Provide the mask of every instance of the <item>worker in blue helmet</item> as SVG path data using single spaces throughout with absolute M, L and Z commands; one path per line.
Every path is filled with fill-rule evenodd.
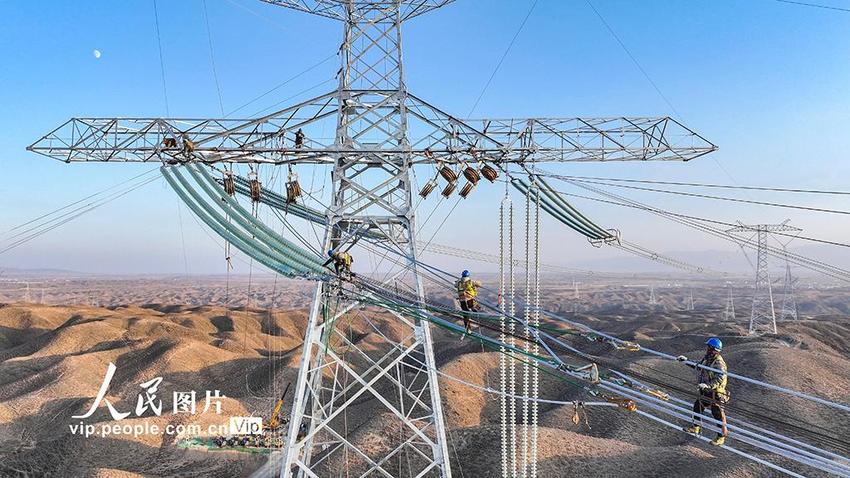
M 458 296 L 458 300 L 462 311 L 467 312 L 478 312 L 480 308 L 476 300 L 481 283 L 472 279 L 469 270 L 464 270 L 461 274 L 460 279 L 455 283 Z M 470 317 L 464 313 L 464 325 L 468 334 L 470 330 Z
M 727 383 L 727 366 L 721 355 L 723 345 L 721 340 L 715 336 L 706 341 L 706 351 L 704 357 L 698 362 L 689 362 L 687 357 L 680 355 L 677 359 L 697 370 L 698 397 L 693 406 L 694 416 L 694 421 L 692 425 L 683 429 L 689 433 L 699 434 L 701 429 L 701 417 L 705 409 L 709 408 L 713 417 L 721 424 L 721 430 L 710 443 L 721 447 L 725 442 L 728 433 L 725 412 L 723 407 L 729 400 L 730 396 L 726 389 Z
M 335 271 L 338 277 L 346 279 L 349 279 L 355 275 L 351 272 L 351 267 L 353 263 L 353 257 L 348 252 L 331 249 L 328 252 L 329 259 L 323 264 L 326 266 L 333 262 Z

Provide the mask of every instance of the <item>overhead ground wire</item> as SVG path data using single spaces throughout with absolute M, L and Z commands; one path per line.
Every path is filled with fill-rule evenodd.
M 599 181 L 580 179 L 569 179 L 569 181 L 629 189 L 691 197 L 726 201 L 759 205 L 791 209 L 846 215 L 850 215 L 850 211 L 816 207 L 752 200 L 722 196 L 718 196 L 696 193 L 630 185 L 603 181 Z
M 157 175 L 129 185 L 106 196 L 83 204 L 60 215 L 38 222 L 34 220 L 28 221 L 29 227 L 25 229 L 18 229 L 16 234 L 5 239 L 7 240 L 14 239 L 14 241 L 8 244 L 0 250 L 0 254 L 10 251 L 85 214 L 157 180 Z M 43 220 L 53 213 L 49 213 L 39 217 Z M 68 208 L 66 206 L 53 211 L 63 211 Z
M 583 195 L 572 192 L 558 191 L 561 195 L 613 205 L 620 206 L 642 210 L 650 212 L 655 211 L 663 212 L 668 215 L 672 216 L 725 226 L 732 228 L 740 225 L 738 224 L 692 215 L 683 214 L 649 206 L 641 206 L 636 204 L 632 204 Z M 807 236 L 796 234 L 794 235 L 777 231 L 772 234 L 798 239 L 843 247 L 850 247 L 850 244 Z
M 832 190 L 823 190 L 792 188 L 746 186 L 709 183 L 684 182 L 634 179 L 587 176 L 562 175 L 547 173 L 536 173 L 542 176 L 560 179 L 606 181 L 647 184 L 653 184 L 694 187 L 707 188 L 732 189 L 773 192 L 784 192 L 829 195 L 850 195 L 850 191 Z

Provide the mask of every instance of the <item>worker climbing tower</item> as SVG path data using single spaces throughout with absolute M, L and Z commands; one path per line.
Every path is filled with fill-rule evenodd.
M 764 224 L 750 225 L 740 224 L 736 227 L 728 230 L 729 233 L 748 234 L 755 237 L 757 244 L 757 255 L 754 286 L 754 290 L 749 327 L 749 334 L 754 335 L 766 333 L 773 334 L 777 333 L 775 309 L 768 263 L 768 239 L 770 234 L 776 232 L 795 232 L 801 229 L 788 225 L 788 220 L 778 224 Z

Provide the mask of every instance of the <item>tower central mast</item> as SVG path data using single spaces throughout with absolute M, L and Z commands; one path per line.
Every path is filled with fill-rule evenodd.
M 409 476 L 451 476 L 431 335 L 428 323 L 398 315 L 403 330 L 394 337 L 390 331 L 382 331 L 386 349 L 365 363 L 358 359 L 376 354 L 363 349 L 337 326 L 337 319 L 357 320 L 374 327 L 378 321 L 367 312 L 350 313 L 359 306 L 356 301 L 339 299 L 335 283 L 319 283 L 314 297 L 296 389 L 296 395 L 281 476 L 323 476 L 336 466 L 398 477 L 403 470 L 393 470 L 394 456 L 405 456 Z M 327 211 L 326 250 L 348 250 L 367 232 L 406 257 L 391 276 L 396 284 L 402 280 L 422 304 L 423 291 L 416 265 L 416 247 L 410 173 L 411 163 L 401 45 L 402 2 L 347 2 L 341 12 L 344 29 L 340 53 L 341 64 L 336 98 L 338 111 L 333 172 L 333 200 Z M 376 456 L 347 434 L 347 423 L 342 419 L 357 402 L 351 398 L 370 393 L 383 406 L 379 413 L 391 417 L 393 424 L 387 428 L 401 433 L 396 445 Z M 353 349 L 358 358 L 349 361 Z

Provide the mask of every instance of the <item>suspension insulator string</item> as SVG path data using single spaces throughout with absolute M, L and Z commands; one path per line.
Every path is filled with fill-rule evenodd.
M 525 204 L 525 275 L 524 314 L 523 318 L 524 326 L 524 340 L 523 348 L 526 353 L 531 353 L 532 346 L 529 340 L 532 334 L 530 326 L 532 301 L 531 294 L 531 288 L 532 272 L 529 266 L 531 255 L 531 196 L 527 193 Z M 522 428 L 521 457 L 520 478 L 527 478 L 530 463 L 529 450 L 530 400 L 529 402 L 531 370 L 528 362 L 523 362 L 523 385 Z
M 538 187 L 535 181 L 532 189 L 534 196 L 533 227 L 533 260 L 534 264 L 532 280 L 533 286 L 533 296 L 532 325 L 535 330 L 539 329 L 540 323 L 540 229 L 539 217 L 540 207 L 540 196 Z M 537 474 L 538 438 L 538 419 L 539 405 L 537 400 L 539 393 L 539 369 L 535 366 L 532 370 L 531 385 L 531 435 L 530 468 L 529 477 L 536 478 Z M 540 350 L 538 342 L 534 341 L 531 348 L 533 354 L 538 354 Z
M 503 344 L 500 348 L 499 364 L 500 376 L 500 417 L 501 461 L 502 477 L 508 477 L 509 455 L 508 421 L 507 370 L 507 360 L 506 349 Z M 507 309 L 506 298 L 506 238 L 505 231 L 506 223 L 507 203 L 510 199 L 507 193 L 500 204 L 499 233 L 500 261 L 499 268 L 499 306 L 502 313 L 499 324 L 500 332 L 500 343 L 504 344 L 506 340 L 506 313 Z
M 516 308 L 514 262 L 514 217 L 512 201 L 508 201 L 508 271 L 509 291 L 508 314 L 512 317 L 516 317 Z M 518 474 L 517 439 L 517 401 L 513 397 L 510 402 L 509 413 L 509 431 L 511 462 L 511 477 L 516 478 Z M 516 396 L 516 363 L 512 354 L 508 363 L 508 389 L 512 397 Z M 512 350 L 516 350 L 516 323 L 513 319 L 508 324 L 509 345 Z M 506 190 L 508 184 L 506 181 Z

